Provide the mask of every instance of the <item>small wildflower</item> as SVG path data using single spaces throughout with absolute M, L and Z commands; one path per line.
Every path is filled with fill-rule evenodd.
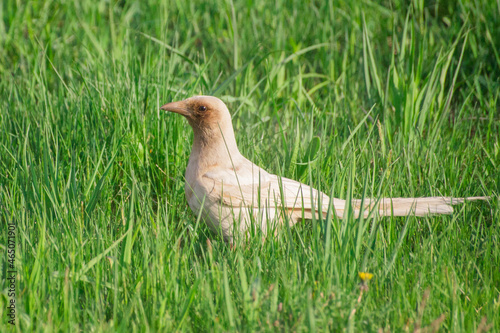
M 358 302 L 360 303 L 363 292 L 368 291 L 368 281 L 369 281 L 373 278 L 373 274 L 371 273 L 363 272 L 359 272 L 358 275 L 361 280 L 360 286 L 361 292 Z
M 365 283 L 372 279 L 373 278 L 373 274 L 371 273 L 363 272 L 359 272 L 358 274 L 360 279 L 361 279 L 363 283 Z

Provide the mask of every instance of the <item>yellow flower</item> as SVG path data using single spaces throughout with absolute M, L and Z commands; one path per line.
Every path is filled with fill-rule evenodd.
M 371 273 L 363 272 L 359 272 L 358 274 L 360 279 L 364 282 L 366 282 L 372 279 L 373 278 L 373 274 Z

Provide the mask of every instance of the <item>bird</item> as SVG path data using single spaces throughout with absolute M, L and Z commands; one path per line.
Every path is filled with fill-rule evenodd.
M 466 200 L 488 200 L 486 196 L 462 198 L 442 197 L 360 199 L 345 200 L 329 197 L 325 194 L 303 183 L 267 172 L 243 156 L 238 149 L 230 113 L 225 103 L 216 97 L 200 95 L 162 105 L 161 110 L 180 114 L 186 118 L 194 133 L 192 148 L 185 174 L 185 196 L 193 213 L 201 217 L 210 229 L 223 237 L 224 241 L 232 244 L 236 239 L 247 238 L 254 232 L 262 232 L 264 238 L 270 233 L 276 234 L 280 224 L 287 223 L 292 226 L 300 221 L 327 216 L 330 204 L 334 213 L 341 219 L 350 206 L 355 217 L 362 215 L 366 217 L 373 211 L 380 216 L 424 216 L 434 214 L 451 214 L 453 210 L 452 205 L 462 203 Z

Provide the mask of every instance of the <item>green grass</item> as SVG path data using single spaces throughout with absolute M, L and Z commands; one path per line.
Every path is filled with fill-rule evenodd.
M 418 329 L 470 332 L 482 327 L 500 332 L 500 140 L 500 2 L 487 0 L 435 1 L 292 1 L 214 1 L 209 3 L 176 1 L 6 1 L 0 3 L 0 212 L 1 230 L 0 331 L 244 331 L 414 331 Z M 246 247 L 232 250 L 191 213 L 184 196 L 184 173 L 191 147 L 192 132 L 183 117 L 158 112 L 161 104 L 202 93 L 218 95 L 229 104 L 241 153 L 271 172 L 308 183 L 336 197 L 474 196 L 493 195 L 489 203 L 469 203 L 457 206 L 453 215 L 424 218 L 338 219 L 304 222 L 274 238 L 251 237 Z M 16 223 L 16 326 L 7 323 L 7 223 Z M 362 294 L 357 272 L 372 272 L 374 276 Z

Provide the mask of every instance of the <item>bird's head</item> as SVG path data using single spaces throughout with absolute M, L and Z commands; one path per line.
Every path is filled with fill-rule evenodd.
M 194 132 L 193 155 L 202 154 L 209 155 L 215 160 L 209 163 L 219 163 L 221 158 L 228 152 L 233 156 L 239 155 L 231 120 L 231 116 L 226 106 L 220 99 L 210 96 L 195 96 L 184 100 L 166 104 L 161 107 L 161 110 L 177 113 L 186 117 Z
M 231 121 L 231 116 L 225 104 L 218 98 L 210 96 L 196 96 L 177 102 L 172 102 L 164 105 L 159 109 L 166 111 L 177 113 L 182 115 L 187 118 L 191 126 L 195 129 L 197 128 L 206 129 L 213 127 L 215 129 Z

